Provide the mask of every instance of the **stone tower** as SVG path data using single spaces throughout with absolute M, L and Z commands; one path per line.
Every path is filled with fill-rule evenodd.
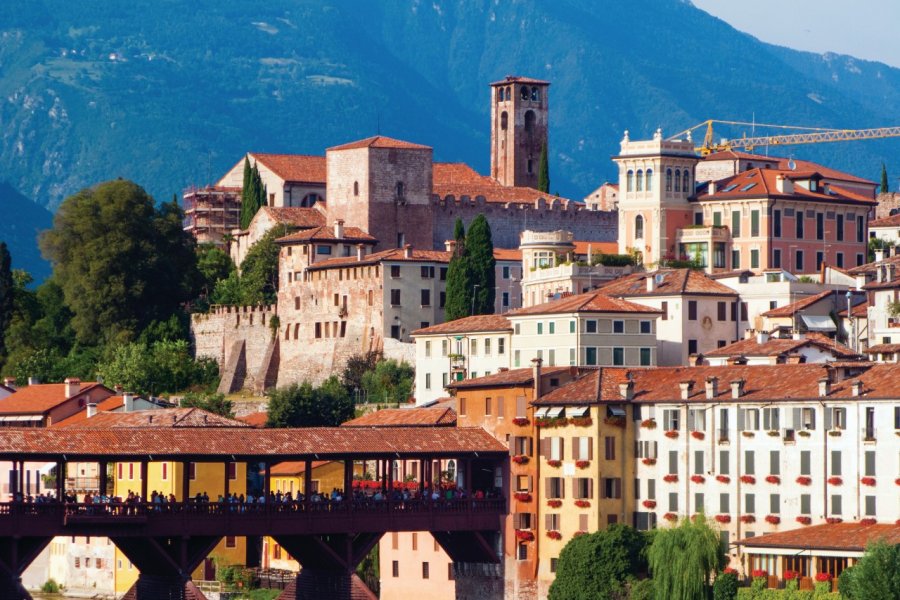
M 698 159 L 691 140 L 664 140 L 658 129 L 651 140 L 630 140 L 627 130 L 622 140 L 620 154 L 612 158 L 619 167 L 618 241 L 620 253 L 639 252 L 645 265 L 654 265 L 667 255 L 677 259 L 677 231 L 691 225 L 693 209 L 688 200 L 694 193 L 694 173 Z
M 491 84 L 491 176 L 504 186 L 537 187 L 540 156 L 543 145 L 548 142 L 548 92 L 550 82 L 522 77 L 508 76 L 503 80 Z

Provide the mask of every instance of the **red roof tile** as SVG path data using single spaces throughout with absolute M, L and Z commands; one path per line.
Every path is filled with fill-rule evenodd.
M 400 408 L 376 410 L 342 424 L 342 427 L 368 427 L 375 426 L 384 427 L 437 426 L 455 426 L 457 420 L 455 411 L 448 407 L 422 407 L 420 408 Z
M 511 249 L 495 248 L 493 254 L 496 261 L 515 261 L 520 262 L 522 259 L 522 254 L 521 250 L 515 249 Z
M 368 138 L 329 148 L 328 151 L 335 151 L 365 148 L 413 149 L 418 150 L 431 150 L 431 147 L 388 137 L 377 135 Z
M 284 461 L 271 466 L 270 471 L 270 475 L 278 475 L 282 476 L 289 475 L 300 475 L 305 473 L 306 469 L 306 461 Z M 312 461 L 311 465 L 314 472 L 317 468 L 335 461 Z
M 324 156 L 283 154 L 250 153 L 251 157 L 266 167 L 286 182 L 316 183 L 324 185 L 326 181 L 326 160 Z
M 125 413 L 108 412 L 100 413 L 89 419 L 72 423 L 69 428 L 95 429 L 100 428 L 116 429 L 123 428 L 131 429 L 138 428 L 250 428 L 248 424 L 242 421 L 231 419 L 197 408 L 173 408 L 167 409 L 138 411 Z
M 891 545 L 900 544 L 900 524 L 883 524 L 865 525 L 861 523 L 837 523 L 835 524 L 825 524 L 777 532 L 740 540 L 735 543 L 746 548 L 770 548 L 803 549 L 862 552 L 869 544 L 881 539 Z
M 853 317 L 867 317 L 869 305 L 868 301 L 864 301 L 852 306 L 851 311 Z M 844 309 L 838 312 L 838 316 L 845 317 L 847 316 L 847 311 L 848 310 Z
M 321 226 L 313 228 L 302 230 L 277 239 L 277 243 L 286 244 L 300 242 L 323 241 L 341 241 L 361 243 L 377 243 L 377 239 L 359 228 L 350 226 L 344 227 L 343 236 L 339 239 L 335 234 L 334 226 Z
M 803 298 L 787 305 L 770 310 L 761 314 L 761 316 L 773 318 L 788 317 L 793 316 L 796 312 L 804 310 L 831 296 L 838 294 L 836 290 L 827 290 L 817 294 Z
M 750 160 L 778 164 L 781 159 L 777 157 L 772 157 L 732 150 L 726 150 L 709 154 L 702 160 L 713 162 L 723 160 Z
M 317 227 L 325 225 L 325 216 L 322 211 L 316 208 L 286 207 L 267 207 L 261 207 L 276 223 L 302 228 L 308 228 Z
M 412 335 L 430 335 L 447 334 L 489 332 L 512 331 L 512 326 L 508 319 L 503 315 L 477 315 L 466 317 L 420 329 L 413 331 Z
M 870 197 L 833 184 L 829 185 L 829 192 L 825 191 L 824 185 L 820 185 L 817 191 L 810 191 L 795 182 L 792 194 L 777 191 L 776 180 L 778 176 L 793 180 L 814 177 L 818 175 L 827 178 L 838 178 L 838 175 L 845 175 L 842 180 L 854 182 L 866 182 L 857 178 L 828 169 L 822 168 L 833 175 L 826 175 L 822 170 L 794 171 L 787 169 L 770 169 L 754 168 L 714 182 L 716 189 L 714 194 L 709 194 L 709 186 L 703 187 L 693 199 L 698 201 L 766 197 L 783 197 L 843 204 L 853 204 L 876 205 L 876 201 Z
M 65 384 L 37 384 L 18 389 L 14 394 L 0 400 L 0 414 L 43 414 L 68 400 L 65 395 Z M 82 394 L 97 386 L 103 385 L 95 382 L 83 382 L 78 395 Z M 111 396 L 113 392 L 104 387 Z
M 502 371 L 489 375 L 476 378 L 453 382 L 446 386 L 450 389 L 464 389 L 490 387 L 523 386 L 532 384 L 534 380 L 533 375 L 533 369 L 529 368 L 519 368 Z M 545 367 L 541 370 L 543 375 L 550 375 L 560 373 L 568 372 L 571 367 Z
M 512 311 L 506 314 L 512 317 L 531 315 L 566 313 L 626 313 L 661 314 L 660 310 L 631 302 L 607 295 L 605 291 L 593 291 L 585 293 L 569 296 L 541 304 Z
M 884 353 L 895 353 L 900 352 L 900 343 L 896 344 L 879 344 L 871 346 L 863 351 L 867 354 Z
M 112 396 L 96 404 L 96 409 L 98 413 L 103 412 L 109 412 L 114 411 L 124 406 L 124 396 Z M 52 424 L 55 427 L 64 427 L 78 423 L 82 423 L 88 419 L 86 406 L 84 409 L 67 418 Z
M 860 356 L 851 349 L 823 335 L 810 332 L 802 339 L 794 339 L 770 338 L 762 344 L 758 342 L 756 337 L 742 340 L 706 353 L 706 357 L 761 356 L 777 356 L 792 353 L 806 346 L 814 346 L 830 352 L 837 358 L 849 360 Z
M 236 419 L 256 428 L 261 428 L 265 427 L 268 421 L 268 416 L 267 412 L 256 412 L 238 417 Z
M 869 228 L 888 227 L 900 227 L 900 213 L 892 215 L 871 221 L 869 223 Z
M 463 163 L 445 163 L 435 162 L 432 167 L 433 175 L 433 185 L 472 184 L 478 185 L 485 184 L 491 185 L 495 183 L 488 177 L 480 174 L 467 164 Z
M 583 256 L 587 256 L 589 246 L 592 255 L 607 254 L 618 254 L 618 242 L 588 241 L 574 241 L 575 249 L 574 251 L 576 255 Z
M 717 282 L 701 271 L 690 269 L 673 269 L 671 270 L 660 270 L 648 273 L 636 273 L 619 278 L 602 286 L 600 290 L 607 295 L 626 297 L 642 296 L 707 295 L 738 296 L 736 292 L 731 288 Z M 654 291 L 647 291 L 647 280 L 650 276 L 654 278 Z
M 338 257 L 315 263 L 309 266 L 307 270 L 312 270 L 369 265 L 384 262 L 425 262 L 446 263 L 450 262 L 451 253 L 443 251 L 413 249 L 411 258 L 407 258 L 404 249 L 389 249 L 384 251 L 368 254 L 361 261 L 356 257 Z
M 480 196 L 484 197 L 486 202 L 492 203 L 533 204 L 540 199 L 544 199 L 549 203 L 555 200 L 562 202 L 569 202 L 570 200 L 549 194 L 533 188 L 512 186 L 503 186 L 494 180 L 489 179 L 482 183 L 433 183 L 433 193 L 443 198 L 451 196 L 458 200 L 463 196 L 467 196 L 472 199 Z

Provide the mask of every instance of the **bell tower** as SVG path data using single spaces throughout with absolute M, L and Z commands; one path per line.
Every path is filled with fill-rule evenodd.
M 540 157 L 543 146 L 548 143 L 548 99 L 549 82 L 525 77 L 507 76 L 505 79 L 491 84 L 491 176 L 504 186 L 537 187 Z

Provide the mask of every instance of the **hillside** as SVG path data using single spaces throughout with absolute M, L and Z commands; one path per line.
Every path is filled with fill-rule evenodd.
M 626 128 L 634 137 L 650 135 L 658 126 L 670 134 L 708 118 L 840 127 L 900 125 L 900 70 L 843 56 L 809 54 L 766 45 L 680 0 L 609 1 L 575 0 L 499 2 L 484 0 L 433 1 L 272 0 L 251 5 L 204 0 L 35 1 L 0 5 L 0 162 L 11 185 L 40 204 L 54 209 L 62 198 L 88 184 L 120 176 L 137 180 L 158 198 L 167 199 L 187 185 L 212 181 L 246 151 L 321 153 L 326 147 L 379 132 L 434 146 L 437 160 L 462 160 L 488 172 L 488 83 L 511 72 L 551 79 L 551 188 L 563 194 L 578 198 L 615 173 L 609 158 Z M 875 179 L 884 160 L 893 176 L 900 175 L 900 139 L 779 149 Z
M 6 183 L 0 182 L 0 213 L 3 217 L 0 221 L 0 241 L 6 242 L 12 258 L 13 269 L 24 269 L 33 275 L 36 281 L 41 281 L 50 274 L 50 266 L 41 256 L 37 246 L 37 236 L 39 232 L 52 226 L 52 214 L 46 209 L 27 199 Z

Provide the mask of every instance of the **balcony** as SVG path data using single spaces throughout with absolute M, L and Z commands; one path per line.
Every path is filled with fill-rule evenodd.
M 728 228 L 724 226 L 716 226 L 689 226 L 678 230 L 677 235 L 677 241 L 682 242 L 714 241 L 723 242 L 731 241 L 730 232 Z

